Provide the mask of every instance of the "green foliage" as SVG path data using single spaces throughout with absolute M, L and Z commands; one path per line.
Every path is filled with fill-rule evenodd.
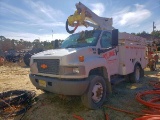
M 156 31 L 149 33 L 148 33 L 144 31 L 136 34 L 134 33 L 130 33 L 132 34 L 146 38 L 148 40 L 154 40 L 152 41 L 157 40 L 159 40 L 160 42 L 160 31 L 156 30 L 158 31 Z M 158 44 L 158 43 L 157 42 L 157 44 Z
M 144 31 L 139 33 L 135 34 L 140 36 L 143 35 L 147 35 L 150 34 Z
M 158 30 L 156 31 L 150 33 L 155 37 L 160 39 L 160 30 Z

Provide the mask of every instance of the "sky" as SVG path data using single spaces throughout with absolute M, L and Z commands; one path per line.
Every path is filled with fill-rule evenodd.
M 72 15 L 76 9 L 75 4 L 81 2 L 89 8 L 98 15 L 102 17 L 113 18 L 113 27 L 117 29 L 121 32 L 136 33 L 140 32 L 145 31 L 149 33 L 153 31 L 153 21 L 155 22 L 156 30 L 160 30 L 160 0 L 80 0 L 23 0 L 0 0 L 0 36 L 4 36 L 7 38 L 19 40 L 22 39 L 28 41 L 32 41 L 38 38 L 41 42 L 46 40 L 49 41 L 57 39 L 64 39 L 71 35 L 66 32 L 65 25 L 68 16 Z M 80 27 L 75 31 L 78 32 L 87 29 L 84 27 Z

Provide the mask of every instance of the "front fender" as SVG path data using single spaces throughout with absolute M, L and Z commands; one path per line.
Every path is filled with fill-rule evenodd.
M 108 68 L 106 60 L 102 57 L 98 57 L 96 58 L 91 58 L 86 60 L 84 66 L 85 64 L 86 74 L 88 77 L 89 75 L 90 70 L 95 69 L 93 68 L 104 67 L 107 69 Z

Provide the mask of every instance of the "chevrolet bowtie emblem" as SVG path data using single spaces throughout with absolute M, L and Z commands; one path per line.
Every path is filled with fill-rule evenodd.
M 44 69 L 46 69 L 48 66 L 45 64 L 41 64 L 41 68 Z

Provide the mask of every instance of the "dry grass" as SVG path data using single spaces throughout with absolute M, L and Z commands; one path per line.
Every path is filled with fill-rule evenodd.
M 131 120 L 139 116 L 136 116 L 130 115 L 112 110 L 112 109 L 107 108 L 95 110 L 90 110 L 84 107 L 81 102 L 79 97 L 60 97 L 57 95 L 50 93 L 45 93 L 40 90 L 36 90 L 34 86 L 31 83 L 29 79 L 29 68 L 25 67 L 24 65 L 20 65 L 16 63 L 8 63 L 0 67 L 0 92 L 11 90 L 23 89 L 26 90 L 35 90 L 36 92 L 37 98 L 38 100 L 36 104 L 30 109 L 29 109 L 22 119 L 27 120 L 60 120 L 76 120 L 76 118 L 73 118 L 73 114 L 79 115 L 83 117 L 84 119 L 85 120 L 104 120 L 104 111 L 108 114 L 111 120 Z M 159 72 L 159 70 L 158 70 L 154 72 L 150 72 L 148 68 L 145 71 L 145 76 L 139 84 L 133 84 L 125 82 L 123 82 L 117 85 L 113 86 L 113 94 L 109 95 L 107 100 L 106 100 L 105 104 L 127 110 L 136 112 L 140 112 L 141 110 L 145 108 L 146 107 L 140 104 L 135 100 L 135 96 L 137 92 L 149 89 L 152 89 L 152 85 L 151 87 L 148 82 L 152 80 L 159 80 L 160 76 L 156 76 Z M 14 118 L 9 118 L 12 120 L 18 120 L 22 116 L 18 116 Z

